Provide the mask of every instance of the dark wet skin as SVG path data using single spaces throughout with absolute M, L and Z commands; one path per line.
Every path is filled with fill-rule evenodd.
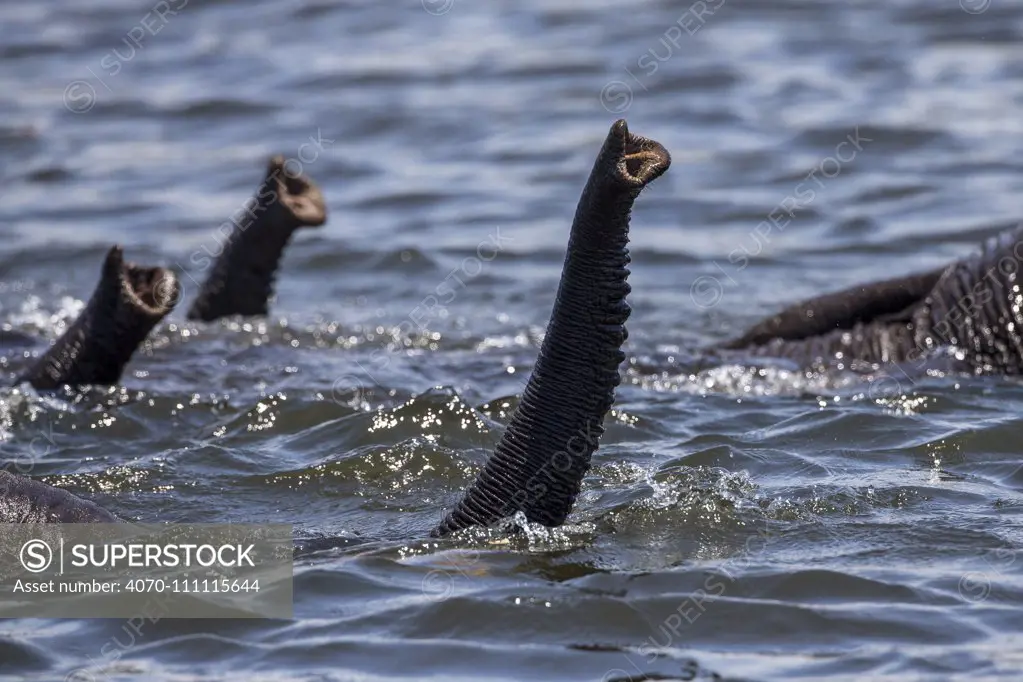
M 17 378 L 16 383 L 28 383 L 38 390 L 51 390 L 62 386 L 111 385 L 118 383 L 128 362 L 156 324 L 172 311 L 182 292 L 176 274 L 161 267 L 145 267 L 124 261 L 122 248 L 115 246 L 108 253 L 94 294 L 72 326 L 27 370 Z M 294 231 L 302 227 L 323 225 L 326 220 L 325 202 L 319 188 L 306 176 L 290 177 L 281 155 L 269 160 L 267 171 L 250 208 L 251 223 L 236 226 L 189 312 L 189 319 L 211 320 L 230 315 L 265 315 L 281 257 Z M 0 523 L 25 522 L 116 522 L 120 519 L 93 503 L 37 481 L 0 471 Z M 30 346 L 33 340 L 10 333 L 9 342 Z
M 614 389 L 620 383 L 619 366 L 625 359 L 621 347 L 628 335 L 624 325 L 631 311 L 625 299 L 630 291 L 627 276 L 630 211 L 642 188 L 668 170 L 671 155 L 657 142 L 630 134 L 624 120 L 614 123 L 593 167 L 574 218 L 561 279 L 544 341 L 516 412 L 491 457 L 459 503 L 433 532 L 435 537 L 474 525 L 487 526 L 522 511 L 529 521 L 549 526 L 562 525 L 572 508 L 603 431 L 603 421 L 614 400 Z
M 282 156 L 275 156 L 269 161 L 265 177 L 250 203 L 249 210 L 235 225 L 188 312 L 188 319 L 209 321 L 228 316 L 264 316 L 268 314 L 268 307 L 280 261 L 287 245 L 295 231 L 304 227 L 320 227 L 326 222 L 327 214 L 323 195 L 315 183 L 305 175 L 293 177 Z
M 122 249 L 115 245 L 108 254 L 99 284 L 82 314 L 57 342 L 28 370 L 18 377 L 17 383 L 27 382 L 37 389 L 54 389 L 61 386 L 112 385 L 118 382 L 128 361 L 155 325 L 174 308 L 182 292 L 176 275 L 168 269 L 124 263 Z M 323 225 L 327 218 L 321 190 L 305 175 L 291 177 L 282 155 L 270 158 L 265 175 L 250 205 L 250 222 L 236 225 L 189 312 L 189 319 L 213 320 L 228 315 L 265 315 L 281 257 L 295 229 Z M 32 341 L 11 333 L 9 342 L 24 345 Z
M 713 350 L 738 351 L 754 356 L 788 358 L 807 365 L 860 362 L 875 365 L 916 361 L 940 352 L 956 351 L 956 368 L 976 374 L 1023 374 L 1023 300 L 1018 285 L 1018 272 L 1023 261 L 1023 229 L 1017 228 L 989 239 L 978 253 L 941 268 L 896 279 L 870 283 L 804 301 L 758 323 L 740 337 L 716 346 Z
M 80 315 L 58 340 L 26 371 L 17 378 L 16 383 L 28 382 L 38 390 L 54 389 L 66 385 L 112 385 L 119 381 L 125 367 L 139 346 L 157 323 L 173 310 L 180 296 L 180 284 L 173 271 L 158 267 L 145 267 L 124 261 L 122 249 L 115 245 L 108 253 L 96 289 Z
M 645 186 L 668 170 L 671 155 L 657 142 L 631 134 L 624 120 L 614 123 L 599 153 L 577 207 L 560 282 L 544 342 L 518 408 L 492 456 L 464 496 L 431 534 L 438 537 L 471 526 L 490 526 L 521 511 L 529 521 L 550 526 L 561 525 L 570 513 L 603 431 L 603 421 L 614 400 L 614 390 L 620 382 L 619 366 L 626 358 L 621 348 L 628 335 L 624 325 L 629 316 L 628 247 L 631 207 Z M 117 518 L 88 501 L 42 483 L 4 473 L 0 477 L 0 523 L 39 521 L 111 522 Z
M 75 386 L 116 384 L 135 351 L 156 324 L 172 311 L 180 296 L 180 284 L 172 271 L 158 267 L 145 267 L 124 261 L 122 249 L 115 245 L 107 254 L 98 283 L 92 297 L 74 323 L 15 383 L 27 382 L 39 390 L 55 389 L 65 385 Z M 49 485 L 0 470 L 0 523 L 44 523 L 119 522 L 119 518 L 95 504 Z

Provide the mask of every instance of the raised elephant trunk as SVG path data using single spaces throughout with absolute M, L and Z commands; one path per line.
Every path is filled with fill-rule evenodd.
M 187 316 L 191 319 L 210 321 L 229 315 L 262 316 L 268 314 L 268 300 L 272 296 L 275 276 L 286 245 L 298 228 L 322 226 L 326 220 L 326 206 L 320 189 L 305 175 L 289 176 L 284 158 L 279 155 L 270 159 L 265 178 L 250 203 L 246 215 L 250 222 L 235 224 Z
M 625 356 L 620 348 L 628 336 L 624 325 L 631 311 L 625 299 L 630 290 L 627 247 L 631 206 L 644 187 L 670 167 L 670 154 L 656 141 L 630 134 L 625 120 L 614 123 L 596 160 L 575 215 L 558 292 L 544 341 L 518 408 L 495 451 L 464 496 L 432 534 L 437 537 L 472 525 L 488 526 L 521 510 L 529 521 L 553 527 L 563 523 L 572 508 L 603 431 L 603 421 L 614 400 L 614 388 L 621 382 L 618 369 Z
M 89 302 L 73 324 L 30 369 L 18 378 L 17 383 L 28 382 L 37 389 L 51 389 L 66 385 L 112 385 L 118 382 L 127 363 L 154 326 L 173 309 L 180 296 L 180 285 L 174 273 L 165 268 L 140 266 L 124 262 L 122 249 L 115 245 L 108 253 L 103 266 L 101 278 Z

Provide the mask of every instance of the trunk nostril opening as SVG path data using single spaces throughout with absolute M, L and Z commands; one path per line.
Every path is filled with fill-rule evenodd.
M 643 159 L 636 156 L 626 157 L 626 168 L 630 175 L 635 176 L 639 176 L 643 168 L 646 164 L 646 160 Z
M 655 174 L 658 164 L 663 162 L 663 158 L 655 152 L 649 151 L 640 151 L 625 157 L 624 160 L 626 171 L 632 177 L 644 182 L 649 180 L 651 176 Z
M 167 277 L 167 273 L 161 268 L 142 268 L 132 267 L 127 270 L 126 277 L 129 286 L 132 292 L 145 306 L 156 310 L 164 308 L 169 304 L 169 300 L 173 295 L 174 281 Z
M 154 272 L 151 270 L 144 270 L 140 271 L 135 271 L 131 281 L 133 290 L 142 302 L 149 307 L 155 307 L 154 290 Z

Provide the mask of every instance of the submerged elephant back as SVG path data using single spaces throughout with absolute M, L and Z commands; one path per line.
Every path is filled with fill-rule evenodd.
M 716 354 L 732 361 L 746 357 L 759 357 L 782 358 L 795 361 L 805 367 L 820 369 L 837 366 L 841 369 L 858 367 L 860 363 L 899 363 L 913 358 L 914 338 L 912 326 L 905 322 L 884 322 L 855 323 L 851 328 L 841 328 L 817 335 L 795 340 L 776 338 L 760 345 L 739 349 L 724 348 Z
M 79 498 L 64 490 L 58 489 L 43 483 L 12 474 L 6 471 L 0 470 L 0 523 L 121 523 L 119 518 L 90 501 Z
M 1023 258 L 1023 229 L 1017 228 L 987 240 L 980 253 L 949 266 L 914 315 L 916 344 L 920 352 L 945 347 L 955 347 L 974 371 L 981 373 L 1023 374 L 1023 345 L 1020 335 L 1023 330 L 1023 293 L 1020 288 L 1019 272 Z

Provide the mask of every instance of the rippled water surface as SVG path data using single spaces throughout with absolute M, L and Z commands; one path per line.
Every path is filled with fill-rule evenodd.
M 1007 0 L 707 0 L 701 3 L 419 0 L 391 3 L 347 0 L 109 2 L 37 0 L 0 4 L 0 180 L 0 312 L 5 376 L 12 377 L 61 332 L 90 296 L 105 250 L 120 242 L 131 259 L 180 269 L 187 301 L 158 328 L 116 388 L 67 401 L 6 388 L 0 399 L 0 457 L 32 465 L 31 474 L 140 521 L 294 522 L 298 537 L 352 539 L 296 560 L 294 620 L 210 621 L 161 620 L 126 647 L 122 620 L 0 622 L 0 676 L 37 680 L 538 680 L 1019 680 L 1023 669 L 1023 389 L 1017 381 L 940 376 L 883 380 L 727 365 L 698 351 L 790 301 L 860 281 L 928 268 L 960 256 L 1022 217 L 1023 3 Z M 623 387 L 570 526 L 513 538 L 471 533 L 438 543 L 424 540 L 496 444 L 531 367 L 549 314 L 577 196 L 610 123 L 619 116 L 672 151 L 674 166 L 638 200 L 632 223 L 632 314 Z M 324 189 L 331 213 L 324 229 L 299 233 L 286 255 L 271 318 L 204 325 L 183 321 L 218 232 L 256 188 L 266 157 L 276 151 L 296 160 Z M 446 281 L 457 294 L 441 305 L 433 297 Z

